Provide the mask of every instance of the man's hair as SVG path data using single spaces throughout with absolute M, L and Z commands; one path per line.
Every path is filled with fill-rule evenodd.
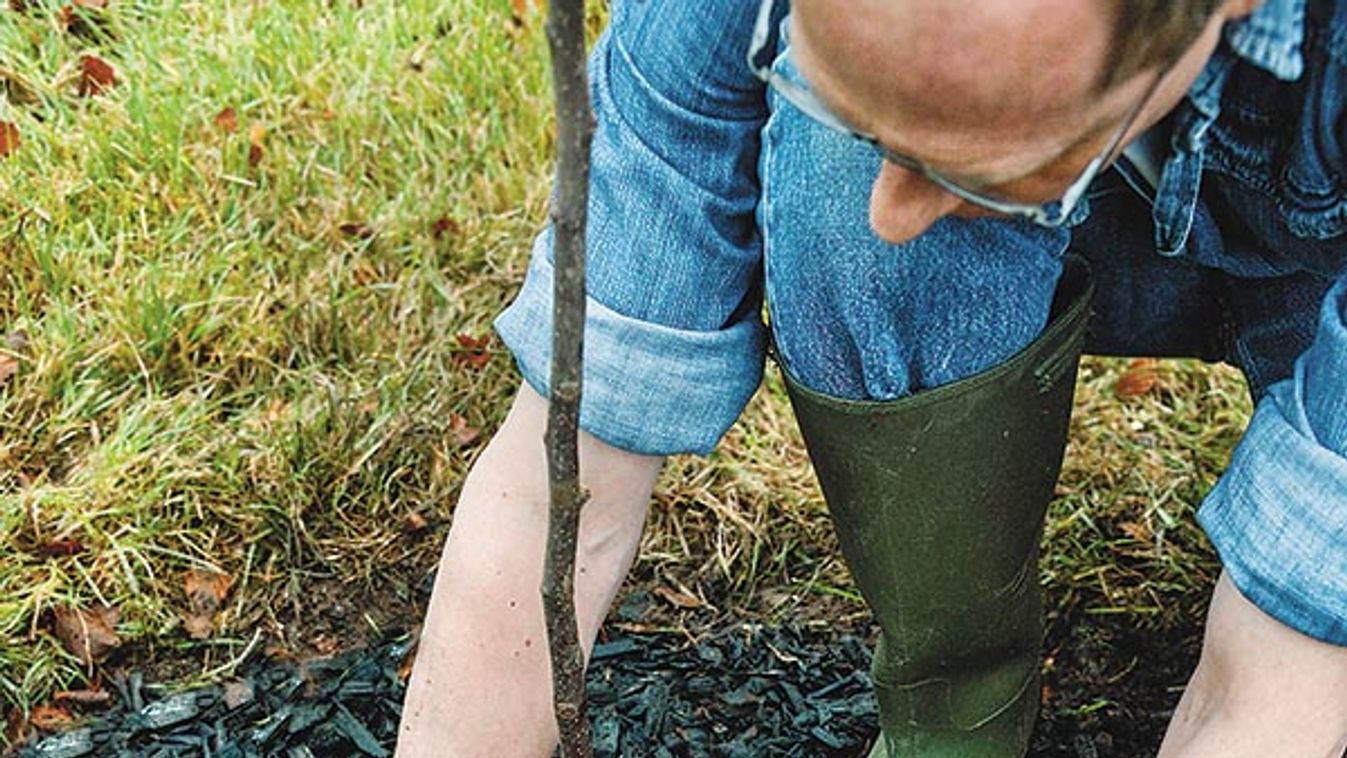
M 1103 76 L 1102 88 L 1106 89 L 1152 67 L 1172 64 L 1200 35 L 1213 14 L 1224 0 L 1112 0 L 1116 5 L 1114 38 Z

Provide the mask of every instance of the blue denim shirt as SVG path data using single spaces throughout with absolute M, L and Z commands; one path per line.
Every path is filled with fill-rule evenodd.
M 1189 108 L 1181 111 L 1173 128 L 1169 155 L 1160 177 L 1155 206 L 1155 247 L 1161 255 L 1181 255 L 1186 247 L 1193 224 L 1197 202 L 1202 182 L 1204 150 L 1212 127 L 1220 116 L 1223 91 L 1236 59 L 1243 59 L 1282 80 L 1291 81 L 1300 78 L 1304 65 L 1300 47 L 1304 37 L 1305 0 L 1266 0 L 1249 18 L 1227 27 L 1224 35 L 1227 46 L 1219 49 L 1191 87 L 1188 96 Z
M 1253 358 L 1244 367 L 1261 402 L 1228 470 L 1206 501 L 1199 517 L 1238 587 L 1263 610 L 1313 637 L 1347 645 L 1347 274 L 1347 164 L 1339 149 L 1347 83 L 1340 74 L 1347 58 L 1347 1 L 1267 0 L 1251 17 L 1227 27 L 1222 45 L 1166 124 L 1170 142 L 1152 199 L 1154 253 L 1208 265 L 1238 277 L 1272 277 L 1304 271 L 1337 281 L 1304 326 L 1306 349 L 1260 379 Z M 613 18 L 591 59 L 592 91 L 597 119 L 590 212 L 588 310 L 581 424 L 587 431 L 621 448 L 648 454 L 708 453 L 736 418 L 760 381 L 766 339 L 760 316 L 763 269 L 762 191 L 781 161 L 762 161 L 764 130 L 773 114 L 768 97 L 742 61 L 754 20 L 754 4 L 731 0 L 614 0 Z M 551 291 L 550 232 L 539 235 L 522 291 L 495 324 L 529 385 L 546 395 L 550 357 Z M 1016 235 L 1016 245 L 1057 244 L 1062 233 L 1039 235 L 1017 223 L 949 222 L 911 244 L 913 252 L 956 237 L 986 248 L 1001 235 Z M 861 168 L 846 190 L 817 198 L 819 215 L 854 214 L 874 171 Z M 1257 233 L 1230 233 L 1231 218 L 1244 221 Z

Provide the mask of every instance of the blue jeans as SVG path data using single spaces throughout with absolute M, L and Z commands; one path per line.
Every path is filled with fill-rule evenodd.
M 1189 98 L 1166 122 L 1174 147 L 1157 190 L 1142 186 L 1127 170 L 1107 172 L 1090 190 L 1088 218 L 1072 229 L 1049 230 L 1006 220 L 944 220 L 910 244 L 887 246 L 871 234 L 865 208 L 878 161 L 869 149 L 817 125 L 758 85 L 743 63 L 754 8 L 736 0 L 619 0 L 591 67 L 599 127 L 594 149 L 583 427 L 614 445 L 643 453 L 707 452 L 734 420 L 760 379 L 765 338 L 759 315 L 764 291 L 781 359 L 796 377 L 817 391 L 846 398 L 893 399 L 969 376 L 1007 359 L 1041 332 L 1067 249 L 1087 257 L 1098 284 L 1089 350 L 1097 353 L 1190 356 L 1231 362 L 1243 369 L 1259 407 L 1231 464 L 1198 516 L 1238 587 L 1264 611 L 1310 636 L 1347 646 L 1347 201 L 1347 171 L 1337 131 L 1347 102 L 1347 3 L 1310 2 L 1303 43 L 1258 36 L 1261 28 L 1291 27 L 1298 0 L 1270 0 L 1251 28 L 1234 28 Z M 527 381 L 546 394 L 550 339 L 550 234 L 540 235 L 521 295 L 496 323 Z M 1277 51 L 1261 68 L 1245 58 Z

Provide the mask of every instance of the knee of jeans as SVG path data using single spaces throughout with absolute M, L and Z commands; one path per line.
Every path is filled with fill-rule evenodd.
M 771 240 L 767 252 L 767 295 L 777 361 L 801 384 L 823 394 L 855 400 L 890 400 L 967 378 L 1005 361 L 1038 337 L 1047 321 L 1063 262 L 1055 251 L 1046 254 L 1024 244 L 1025 239 L 999 231 L 994 223 L 947 220 L 919 239 L 897 246 L 881 242 L 865 229 L 844 233 L 835 228 L 798 227 Z M 986 252 L 995 247 L 1026 253 L 1016 261 L 1012 253 L 993 255 Z

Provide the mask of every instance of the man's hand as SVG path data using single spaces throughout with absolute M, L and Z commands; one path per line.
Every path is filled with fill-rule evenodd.
M 547 758 L 556 743 L 550 667 L 540 594 L 549 505 L 544 440 L 547 402 L 524 384 L 504 424 L 474 466 L 465 483 L 441 562 L 404 709 L 397 754 L 398 758 Z M 580 433 L 581 479 L 591 496 L 582 513 L 577 559 L 576 609 L 581 643 L 587 651 L 636 554 L 650 497 L 663 458 L 633 455 Z
M 1302 635 L 1263 613 L 1243 597 L 1223 572 L 1212 597 L 1201 659 L 1171 722 L 1158 758 L 1341 758 L 1347 748 L 1347 648 L 1335 647 Z

